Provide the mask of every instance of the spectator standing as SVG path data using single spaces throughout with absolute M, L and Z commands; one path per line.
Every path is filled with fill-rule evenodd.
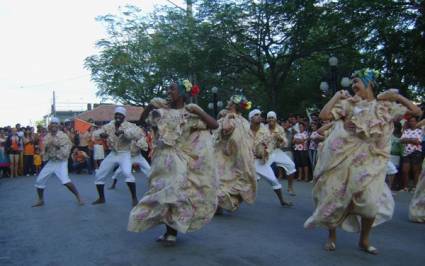
M 12 128 L 14 129 L 11 129 L 11 133 L 7 139 L 6 142 L 6 149 L 8 156 L 9 154 L 10 166 L 10 174 L 11 178 L 18 176 L 19 158 L 21 152 L 20 147 L 22 147 L 22 140 L 23 139 L 18 136 L 16 128 Z
M 405 144 L 403 152 L 402 167 L 402 191 L 408 191 L 408 186 L 409 174 L 411 170 L 414 179 L 414 183 L 412 191 L 414 191 L 420 175 L 421 170 L 422 158 L 422 148 L 421 143 L 423 138 L 421 129 L 416 127 L 417 123 L 417 118 L 413 116 L 407 120 L 407 126 L 402 135 L 400 139 L 401 143 Z
M 24 134 L 23 143 L 24 143 L 23 156 L 23 163 L 24 169 L 23 174 L 27 176 L 35 174 L 33 157 L 35 153 L 35 144 L 34 146 L 35 141 L 34 137 L 30 129 L 27 129 Z
M 293 138 L 294 148 L 294 154 L 296 167 L 298 168 L 298 181 L 308 181 L 309 177 L 309 169 L 308 146 L 308 139 L 309 139 L 304 122 L 298 123 L 300 132 L 295 134 Z
M 4 134 L 3 129 L 1 129 L 0 134 L 0 173 L 1 173 L 0 177 L 4 177 L 8 175 L 9 173 L 9 159 L 5 149 L 6 138 Z
M 40 153 L 40 149 L 38 148 L 36 148 L 34 156 L 33 155 L 34 168 L 37 175 L 39 174 L 41 169 L 42 163 L 42 157 Z

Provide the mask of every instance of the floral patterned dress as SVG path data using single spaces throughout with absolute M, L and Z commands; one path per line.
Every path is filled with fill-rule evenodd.
M 193 231 L 199 229 L 211 220 L 216 210 L 217 204 L 217 189 L 216 166 L 214 157 L 212 137 L 205 124 L 199 117 L 188 112 L 185 108 L 177 109 L 160 108 L 151 112 L 149 118 L 150 122 L 155 129 L 154 149 L 149 180 L 149 189 L 137 205 L 130 211 L 128 231 L 140 232 L 160 224 L 165 224 L 182 233 Z
M 354 232 L 360 229 L 360 216 L 375 218 L 374 226 L 391 219 L 394 209 L 394 201 L 388 187 L 385 183 L 386 168 L 390 150 L 390 140 L 393 129 L 393 119 L 405 113 L 406 107 L 392 102 L 374 100 L 369 102 L 355 96 L 346 100 L 339 101 L 332 110 L 332 114 L 335 120 L 334 124 L 327 138 L 319 148 L 319 158 L 314 172 L 315 184 L 313 191 L 313 198 L 316 207 L 311 217 L 307 219 L 304 225 L 307 229 L 317 226 L 332 228 L 340 226 L 347 231 Z M 344 122 L 352 122 L 355 126 L 354 130 L 344 128 Z
M 256 198 L 256 176 L 255 171 L 253 149 L 254 141 L 249 122 L 239 114 L 229 113 L 226 116 L 218 121 L 220 127 L 214 132 L 215 144 L 215 156 L 217 160 L 217 171 L 220 182 L 218 196 L 219 206 L 230 211 L 236 211 L 239 207 L 242 201 L 249 203 L 253 203 Z
M 422 164 L 422 170 L 418 184 L 417 184 L 415 192 L 413 196 L 409 205 L 409 219 L 414 222 L 425 223 L 425 159 Z

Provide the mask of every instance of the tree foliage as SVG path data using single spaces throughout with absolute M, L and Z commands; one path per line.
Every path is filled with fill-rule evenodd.
M 385 86 L 399 87 L 403 93 L 418 99 L 424 94 L 425 80 L 424 1 L 379 0 L 367 1 L 343 1 L 293 0 L 287 1 L 253 0 L 249 1 L 199 0 L 195 3 L 195 12 L 186 12 L 177 8 L 163 7 L 146 16 L 136 7 L 128 7 L 118 16 L 107 15 L 97 18 L 106 25 L 108 37 L 97 42 L 98 53 L 87 58 L 85 63 L 98 87 L 98 94 L 110 96 L 125 103 L 143 105 L 153 97 L 164 94 L 164 83 L 175 78 L 188 78 L 199 84 L 203 90 L 198 102 L 205 107 L 211 95 L 209 91 L 212 86 L 220 87 L 220 99 L 224 100 L 241 89 L 256 105 L 266 109 L 272 108 L 280 113 L 301 112 L 308 106 L 319 106 L 325 101 L 318 87 L 320 82 L 329 76 L 328 57 L 333 54 L 339 58 L 338 73 L 340 77 L 348 75 L 355 69 L 367 66 L 381 69 L 385 78 Z

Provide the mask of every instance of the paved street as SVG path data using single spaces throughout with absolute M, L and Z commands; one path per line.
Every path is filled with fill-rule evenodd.
M 377 256 L 365 254 L 357 249 L 358 234 L 352 234 L 338 231 L 337 251 L 329 253 L 322 249 L 326 236 L 326 230 L 305 230 L 302 225 L 312 211 L 311 184 L 296 183 L 297 197 L 291 197 L 296 206 L 291 209 L 281 208 L 271 188 L 266 182 L 260 180 L 257 201 L 254 205 L 244 205 L 238 212 L 218 217 L 200 231 L 180 236 L 177 246 L 166 248 L 154 241 L 163 231 L 163 227 L 158 227 L 143 233 L 131 233 L 126 231 L 130 202 L 129 194 L 123 180 L 119 180 L 116 191 L 106 191 L 107 204 L 100 206 L 93 206 L 89 204 L 97 197 L 92 176 L 82 175 L 78 176 L 72 175 L 73 180 L 86 202 L 86 206 L 80 207 L 76 204 L 72 194 L 62 187 L 56 178 L 50 178 L 45 194 L 46 206 L 39 208 L 30 208 L 31 204 L 35 201 L 34 177 L 22 177 L 15 179 L 0 179 L 0 265 L 186 265 L 374 265 L 425 265 L 425 225 L 410 223 L 407 218 L 407 207 L 411 194 L 401 192 L 396 198 L 396 210 L 392 221 L 376 228 L 372 235 L 372 243 L 380 249 L 381 254 Z M 146 180 L 137 174 L 139 199 L 146 188 Z

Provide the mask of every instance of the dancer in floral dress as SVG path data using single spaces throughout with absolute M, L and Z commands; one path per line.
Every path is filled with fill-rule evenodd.
M 158 238 L 160 242 L 171 245 L 176 243 L 177 231 L 184 233 L 197 230 L 209 222 L 214 215 L 217 207 L 217 188 L 216 167 L 214 155 L 212 136 L 208 130 L 218 128 L 216 120 L 203 111 L 198 105 L 192 104 L 185 105 L 185 100 L 188 93 L 199 91 L 196 85 L 192 86 L 190 82 L 186 81 L 174 83 L 168 88 L 169 102 L 157 98 L 153 99 L 142 115 L 140 123 L 144 123 L 147 117 L 154 130 L 154 148 L 149 179 L 149 189 L 137 205 L 131 210 L 129 218 L 128 231 L 141 232 L 160 224 L 164 224 L 167 228 L 165 234 Z
M 243 95 L 234 95 L 229 100 L 226 113 L 218 122 L 220 127 L 214 132 L 215 144 L 215 157 L 217 160 L 217 165 L 219 181 L 218 204 L 217 214 L 221 214 L 223 209 L 230 211 L 236 211 L 239 207 L 242 201 L 249 203 L 254 203 L 256 196 L 256 180 L 253 149 L 254 141 L 249 122 L 241 115 L 241 111 L 250 109 L 251 104 Z
M 409 205 L 409 219 L 414 222 L 425 223 L 425 159 L 422 164 L 422 171 L 420 175 L 418 184 L 417 184 L 415 192 L 413 196 Z M 420 128 L 425 126 L 425 120 L 423 120 L 417 124 L 417 127 Z
M 329 228 L 329 237 L 324 249 L 331 251 L 336 249 L 336 228 L 340 226 L 347 231 L 360 231 L 359 248 L 369 254 L 378 254 L 378 250 L 369 244 L 369 235 L 372 227 L 391 219 L 393 213 L 394 203 L 391 193 L 385 183 L 386 168 L 390 149 L 390 140 L 393 129 L 393 119 L 402 115 L 408 110 L 417 115 L 421 113 L 420 109 L 392 89 L 381 94 L 375 100 L 374 93 L 377 88 L 376 78 L 379 72 L 367 69 L 353 73 L 352 88 L 356 95 L 351 98 L 347 91 L 338 91 L 332 99 L 325 105 L 320 114 L 320 119 L 334 119 L 333 128 L 323 144 L 314 173 L 316 182 L 312 192 L 316 208 L 304 225 L 307 229 L 317 226 L 323 226 Z

